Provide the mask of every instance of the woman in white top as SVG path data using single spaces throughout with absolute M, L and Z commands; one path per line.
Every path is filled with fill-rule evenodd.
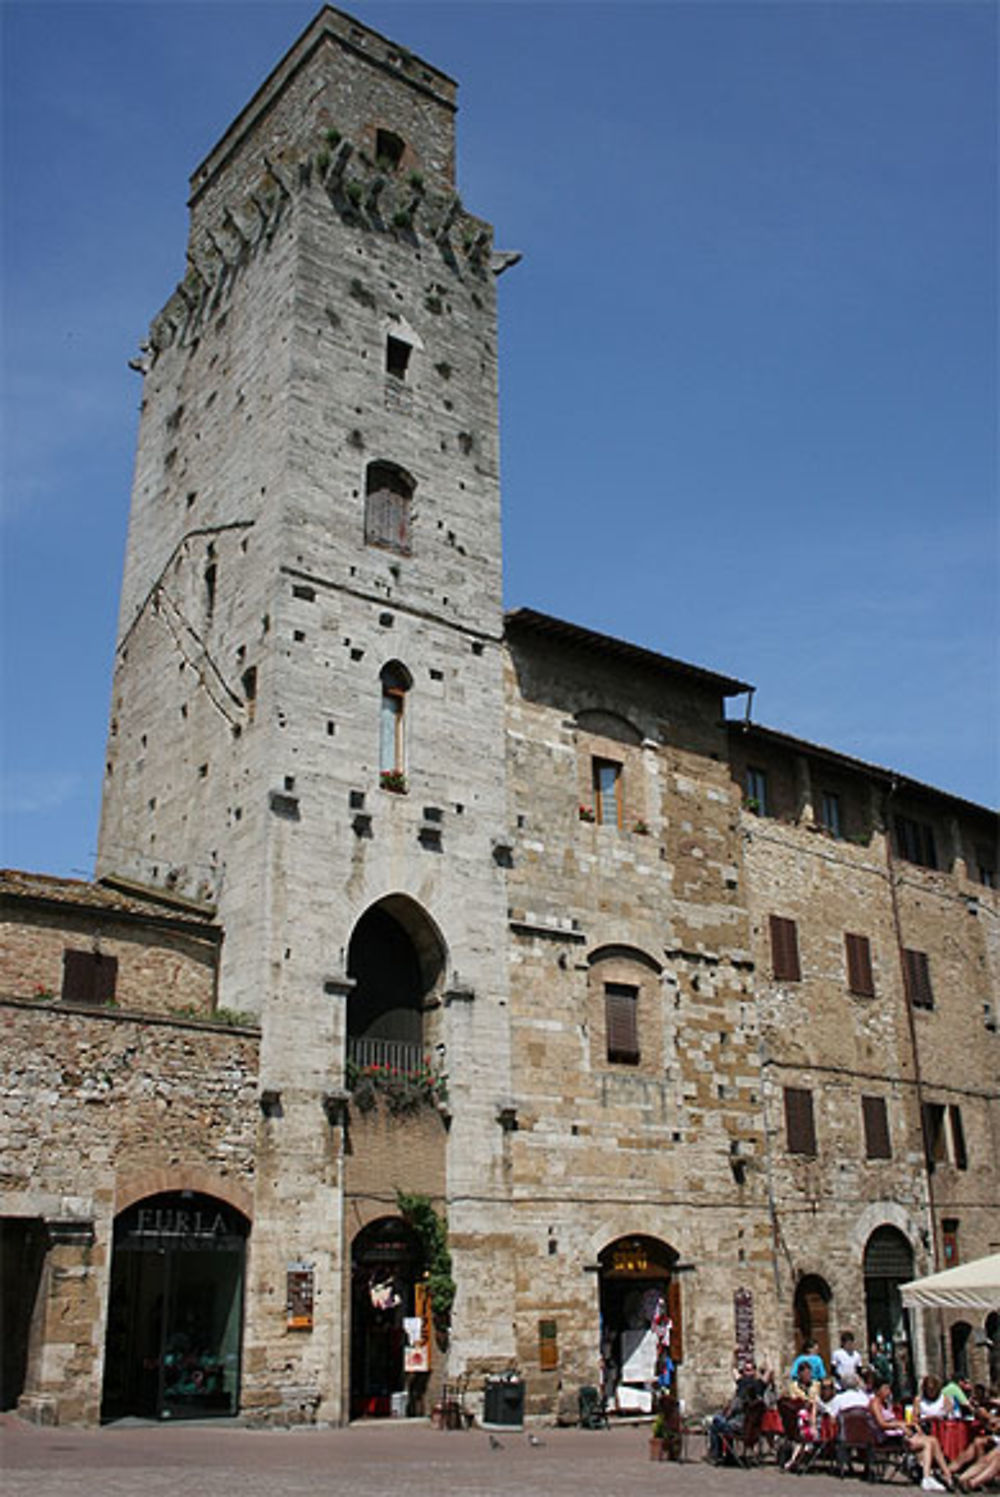
M 951 1398 L 941 1392 L 941 1384 L 939 1379 L 932 1375 L 927 1375 L 922 1380 L 915 1415 L 918 1422 L 934 1419 L 945 1419 L 951 1417 L 954 1406 Z

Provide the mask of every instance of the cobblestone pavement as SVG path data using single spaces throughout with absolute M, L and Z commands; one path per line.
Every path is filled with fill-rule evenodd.
M 770 1465 L 746 1471 L 713 1467 L 703 1462 L 650 1464 L 647 1429 L 638 1426 L 599 1431 L 538 1429 L 536 1446 L 521 1432 L 498 1434 L 498 1449 L 485 1431 L 441 1432 L 422 1422 L 388 1422 L 336 1430 L 252 1431 L 230 1425 L 149 1425 L 124 1423 L 96 1430 L 34 1428 L 7 1414 L 0 1417 L 0 1487 L 5 1497 L 182 1497 L 197 1493 L 225 1493 L 229 1497 L 468 1497 L 635 1497 L 660 1491 L 672 1497 L 830 1497 L 861 1497 L 863 1483 L 822 1474 L 791 1478 Z

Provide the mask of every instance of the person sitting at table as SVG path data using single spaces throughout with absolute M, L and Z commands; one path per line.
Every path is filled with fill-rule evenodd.
M 984 1427 L 983 1431 L 975 1436 L 961 1453 L 949 1463 L 949 1470 L 954 1478 L 958 1472 L 965 1470 L 965 1476 L 956 1483 L 962 1487 L 974 1472 L 968 1468 L 976 1468 L 1000 1448 L 1000 1414 L 994 1413 L 982 1404 L 976 1407 L 976 1418 Z
M 721 1463 L 729 1449 L 729 1437 L 742 1434 L 747 1410 L 751 1403 L 763 1401 L 766 1383 L 754 1368 L 739 1377 L 732 1397 L 724 1410 L 714 1416 L 709 1427 L 709 1459 L 716 1464 Z
M 923 1474 L 921 1485 L 923 1491 L 939 1491 L 952 1488 L 952 1479 L 938 1440 L 915 1425 L 908 1426 L 893 1413 L 891 1383 L 883 1380 L 869 1403 L 869 1411 L 878 1427 L 880 1444 L 902 1440 L 909 1451 L 917 1457 Z M 933 1474 L 934 1467 L 939 1471 L 943 1480 L 938 1480 Z
M 847 1373 L 844 1380 L 844 1385 L 831 1401 L 829 1407 L 829 1414 L 838 1419 L 845 1410 L 852 1408 L 867 1408 L 870 1400 L 870 1395 L 862 1388 L 859 1377 L 855 1374 Z
M 966 1468 L 963 1476 L 956 1478 L 957 1485 L 964 1491 L 972 1491 L 1000 1480 L 1000 1443 L 996 1443 L 972 1466 Z
M 972 1384 L 966 1379 L 962 1379 L 955 1375 L 941 1388 L 942 1394 L 951 1399 L 953 1407 L 952 1412 L 952 1417 L 973 1417 L 972 1400 Z
M 793 1471 L 799 1463 L 807 1447 L 818 1439 L 820 1414 L 819 1407 L 820 1386 L 818 1380 L 814 1378 L 810 1361 L 806 1357 L 797 1358 L 798 1374 L 792 1378 L 788 1386 L 788 1397 L 797 1403 L 797 1437 L 783 1468 L 787 1471 Z
M 935 1419 L 945 1419 L 951 1417 L 954 1405 L 951 1399 L 943 1393 L 940 1381 L 936 1376 L 928 1374 L 922 1379 L 914 1413 L 915 1419 L 921 1423 Z

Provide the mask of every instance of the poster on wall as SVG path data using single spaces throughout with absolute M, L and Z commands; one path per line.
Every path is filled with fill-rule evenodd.
M 287 1265 L 286 1278 L 286 1325 L 289 1330 L 312 1330 L 314 1322 L 314 1265 L 302 1262 L 294 1262 Z
M 734 1311 L 736 1358 L 738 1373 L 745 1374 L 753 1372 L 755 1365 L 755 1337 L 753 1292 L 746 1289 L 737 1289 L 734 1294 Z
M 405 1317 L 403 1323 L 406 1336 L 406 1345 L 404 1349 L 404 1372 L 409 1373 L 425 1373 L 431 1370 L 431 1306 L 430 1293 L 426 1284 L 419 1283 L 414 1286 L 414 1315 Z

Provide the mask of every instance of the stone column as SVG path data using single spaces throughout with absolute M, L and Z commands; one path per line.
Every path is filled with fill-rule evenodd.
M 48 1247 L 32 1320 L 24 1390 L 18 1402 L 18 1413 L 31 1422 L 48 1425 L 98 1423 L 100 1409 L 102 1357 L 101 1276 L 105 1268 L 105 1249 L 95 1249 L 94 1224 L 88 1219 L 47 1219 Z

